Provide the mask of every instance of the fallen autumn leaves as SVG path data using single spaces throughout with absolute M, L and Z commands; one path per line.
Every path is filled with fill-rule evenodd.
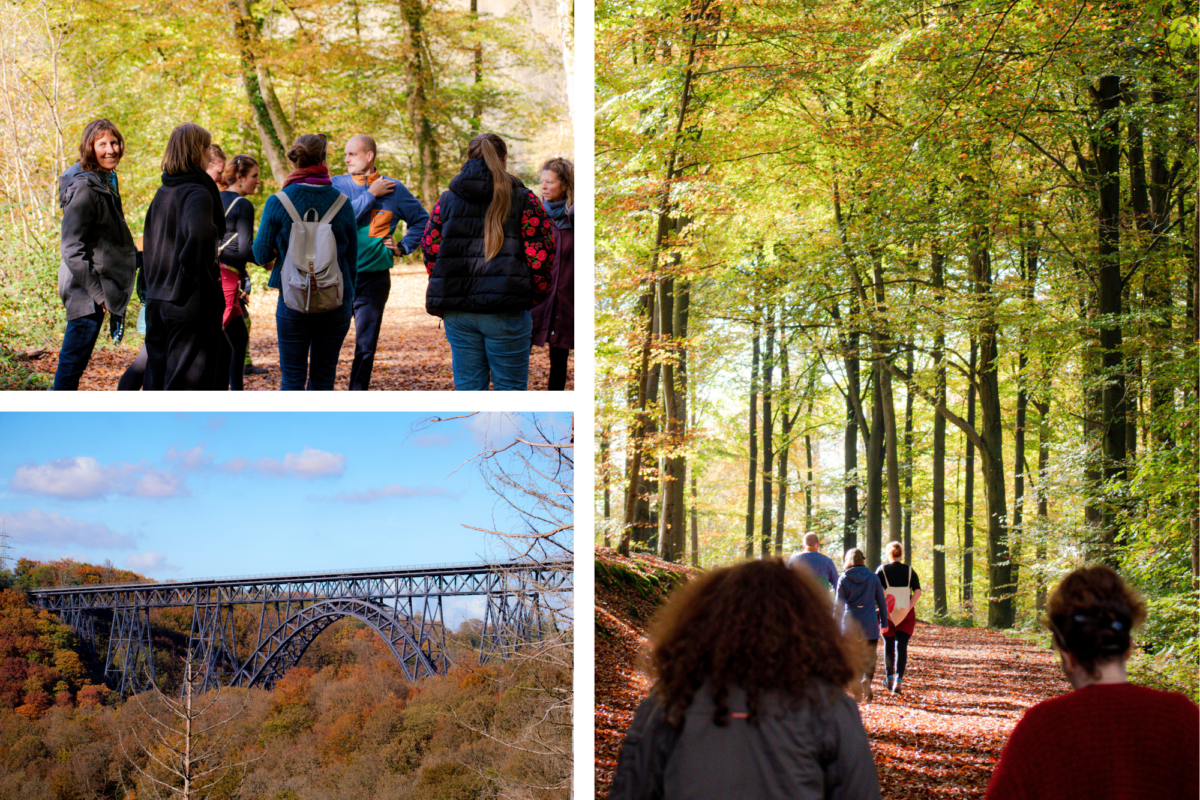
M 427 278 L 423 266 L 418 263 L 398 262 L 392 271 L 392 286 L 385 312 L 371 380 L 371 390 L 412 390 L 445 391 L 453 390 L 450 349 L 438 318 L 428 315 L 423 308 Z M 245 390 L 279 390 L 280 379 L 274 315 L 278 295 L 273 289 L 251 295 L 251 356 L 255 365 L 268 368 L 268 374 L 245 377 Z M 140 337 L 117 347 L 104 347 L 102 337 L 80 382 L 80 390 L 115 390 L 122 373 L 133 361 L 140 345 Z M 547 348 L 539 347 L 531 351 L 529 390 L 546 390 L 548 381 L 549 361 Z M 354 327 L 353 323 L 340 351 L 335 387 L 340 391 L 347 388 L 354 351 Z M 51 349 L 32 363 L 35 369 L 53 376 L 59 350 Z M 573 390 L 573 354 L 568 366 L 567 390 Z
M 893 697 L 882 686 L 882 663 L 877 671 L 876 701 L 859 706 L 870 739 L 884 800 L 982 797 L 994 765 L 1011 730 L 1028 707 L 1068 690 L 1052 652 L 990 630 L 935 626 L 920 622 L 911 643 L 903 696 Z M 646 652 L 645 626 L 666 592 L 665 587 L 608 579 L 601 573 L 608 567 L 625 574 L 651 575 L 691 570 L 647 556 L 624 558 L 607 549 L 598 549 L 596 591 L 596 796 L 606 797 L 624 734 L 639 703 L 649 689 L 649 681 L 641 668 Z

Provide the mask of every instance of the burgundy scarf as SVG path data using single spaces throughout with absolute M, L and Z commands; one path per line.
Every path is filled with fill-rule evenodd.
M 283 188 L 295 183 L 301 183 L 313 185 L 332 185 L 332 179 L 327 167 L 322 164 L 303 168 L 299 168 L 291 172 L 284 182 Z

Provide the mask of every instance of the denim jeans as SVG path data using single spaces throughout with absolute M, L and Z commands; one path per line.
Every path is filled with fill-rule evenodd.
M 452 366 L 455 389 L 461 391 L 486 391 L 490 380 L 496 391 L 522 391 L 527 389 L 532 325 L 530 311 L 491 314 L 459 311 L 445 311 L 444 318 L 445 333 L 452 350 Z
M 102 326 L 104 315 L 104 311 L 98 311 L 92 314 L 68 321 L 59 357 L 53 385 L 53 391 L 73 391 L 78 389 L 80 379 L 88 364 Z
M 351 318 L 351 306 L 349 302 L 331 311 L 311 314 L 294 311 L 286 306 L 280 293 L 276 311 L 277 334 L 281 368 L 281 390 L 333 390 L 339 353 L 350 326 Z

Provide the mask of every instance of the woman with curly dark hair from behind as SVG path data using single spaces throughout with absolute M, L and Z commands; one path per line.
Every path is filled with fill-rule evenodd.
M 1200 709 L 1182 695 L 1129 684 L 1125 666 L 1132 647 L 1131 633 L 1146 617 L 1146 607 L 1140 596 L 1107 566 L 1080 567 L 1062 580 L 1047 602 L 1047 621 L 1066 679 L 1074 690 L 1031 707 L 1016 726 L 1001 755 L 987 790 L 987 800 L 1020 799 L 1134 800 L 1146 797 L 1193 800 L 1200 795 Z
M 609 798 L 774 798 L 838 800 L 880 798 L 875 766 L 856 705 L 841 688 L 854 677 L 853 654 L 833 619 L 831 599 L 810 577 L 790 569 L 779 559 L 768 559 L 712 571 L 690 582 L 673 596 L 651 627 L 651 667 L 656 683 L 639 708 L 623 743 Z

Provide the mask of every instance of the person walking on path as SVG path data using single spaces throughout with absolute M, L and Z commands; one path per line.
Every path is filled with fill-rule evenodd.
M 287 155 L 293 167 L 281 191 L 302 218 L 311 210 L 321 220 L 336 202 L 342 205 L 328 222 L 331 228 L 342 285 L 342 304 L 330 310 L 314 312 L 297 311 L 285 303 L 281 273 L 287 256 L 293 220 L 277 194 L 266 201 L 253 248 L 254 261 L 263 265 L 275 260 L 268 286 L 281 290 L 276 309 L 276 323 L 280 362 L 282 390 L 333 390 L 340 349 L 349 329 L 357 272 L 357 236 L 354 215 L 350 205 L 333 185 L 327 162 L 327 140 L 323 134 L 306 134 L 297 138 Z
M 915 606 L 921 595 L 920 577 L 911 566 L 901 562 L 904 556 L 903 544 L 895 540 L 885 547 L 890 563 L 878 567 L 876 574 L 883 585 L 888 607 L 887 625 L 883 631 L 887 688 L 894 694 L 901 694 L 902 681 L 906 668 L 908 643 L 915 630 L 916 619 Z
M 1164 800 L 1193 800 L 1200 795 L 1200 709 L 1183 695 L 1129 684 L 1126 663 L 1132 649 L 1132 632 L 1146 617 L 1146 604 L 1114 571 L 1104 566 L 1089 566 L 1075 570 L 1061 581 L 1047 601 L 1046 621 L 1071 691 L 1031 707 L 1016 725 L 996 765 L 987 790 L 986 800 L 1137 800 L 1148 797 Z
M 426 297 L 426 312 L 443 318 L 446 337 L 451 346 L 453 378 L 456 390 L 485 391 L 490 382 L 495 390 L 521 391 L 527 389 L 532 329 L 530 309 L 548 297 L 555 249 L 552 224 L 536 196 L 517 178 L 507 173 L 507 147 L 498 135 L 486 132 L 472 139 L 467 150 L 468 160 L 435 205 L 421 242 L 429 278 Z
M 574 200 L 573 193 L 573 163 L 563 158 L 551 158 L 541 166 L 541 186 L 543 207 L 552 222 L 555 247 L 549 297 L 532 309 L 533 346 L 549 346 L 550 370 L 547 389 L 553 391 L 565 390 L 569 354 L 573 347 L 574 296 L 573 239 Z
M 221 281 L 225 305 L 222 320 L 222 326 L 229 344 L 229 361 L 219 379 L 225 389 L 242 391 L 249 331 L 246 321 L 246 295 L 244 287 L 249 278 L 246 265 L 252 262 L 254 207 L 249 197 L 257 192 L 261 184 L 260 168 L 255 158 L 239 153 L 225 167 L 224 180 L 228 188 L 220 194 L 227 225 L 227 231 L 218 248 Z
M 887 620 L 887 608 L 883 588 L 878 579 L 865 565 L 865 555 L 859 548 L 847 550 L 844 560 L 844 572 L 838 581 L 836 589 L 837 609 L 835 613 L 840 619 L 843 631 L 857 640 L 860 653 L 858 680 L 850 687 L 856 697 L 864 697 L 868 702 L 874 698 L 872 685 L 876 667 L 878 642 L 881 630 Z
M 648 697 L 640 704 L 622 745 L 609 797 L 613 800 L 672 797 L 699 800 L 738 798 L 806 800 L 875 800 L 881 796 L 873 756 L 855 704 L 841 689 L 857 673 L 856 656 L 834 622 L 830 597 L 810 575 L 789 568 L 778 558 L 752 561 L 702 574 L 677 591 L 659 614 L 651 631 L 651 667 L 655 682 Z
M 148 209 L 144 229 L 144 262 L 147 286 L 147 361 L 144 388 L 150 390 L 209 390 L 217 388 L 220 350 L 227 345 L 221 325 L 224 303 L 216 259 L 217 244 L 226 231 L 225 216 L 216 184 L 206 171 L 211 156 L 209 131 L 190 121 L 177 126 L 170 135 L 162 163 L 162 183 Z
M 394 256 L 405 256 L 419 248 L 429 214 L 401 182 L 378 174 L 376 167 L 377 145 L 372 137 L 360 134 L 350 138 L 345 147 L 344 158 L 348 174 L 333 177 L 333 186 L 349 198 L 357 225 L 357 282 L 353 304 L 355 335 L 355 353 L 351 368 L 348 389 L 368 391 L 384 311 L 391 289 L 391 271 Z M 394 241 L 393 234 L 400 220 L 405 222 L 406 232 L 400 243 Z
M 804 536 L 805 549 L 792 555 L 787 562 L 788 566 L 794 568 L 802 565 L 810 570 L 819 579 L 825 582 L 829 591 L 833 591 L 837 585 L 839 577 L 836 567 L 831 559 L 820 552 L 820 540 L 818 534 L 810 532 Z
M 116 126 L 107 119 L 97 119 L 86 126 L 81 137 L 78 162 L 67 170 L 59 179 L 59 200 L 63 215 L 61 230 L 61 262 L 58 274 L 58 290 L 66 311 L 67 324 L 59 354 L 53 386 L 54 391 L 75 391 L 89 362 L 107 311 L 110 317 L 110 332 L 114 341 L 120 341 L 124 333 L 126 308 L 133 292 L 139 254 L 124 216 L 116 170 L 124 154 L 124 140 Z

